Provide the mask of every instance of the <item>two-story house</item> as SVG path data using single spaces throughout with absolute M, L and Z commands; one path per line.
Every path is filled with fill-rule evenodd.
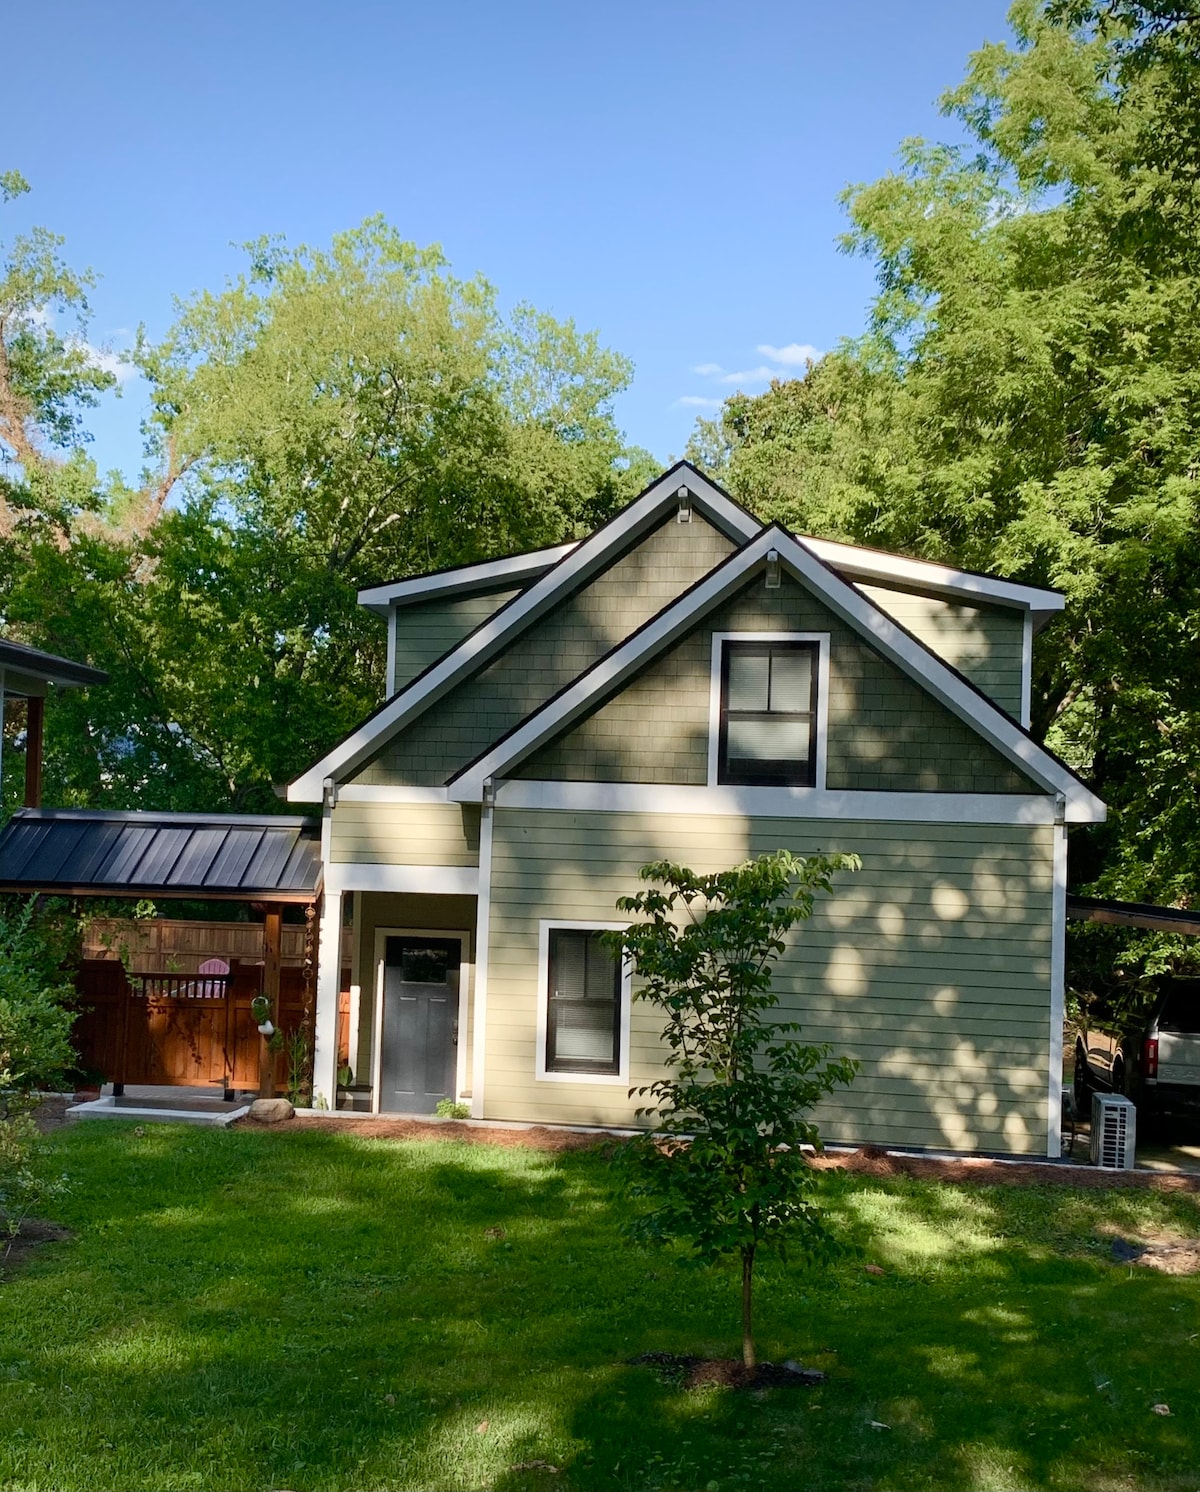
M 360 596 L 388 625 L 388 697 L 370 718 L 287 789 L 290 802 L 323 804 L 324 905 L 317 1005 L 315 1092 L 335 1103 L 339 940 L 351 940 L 351 1067 L 378 1112 L 429 1112 L 442 1096 L 468 1101 L 476 1118 L 627 1126 L 638 1103 L 627 1092 L 660 1072 L 657 1020 L 595 934 L 622 923 L 614 905 L 648 861 L 667 857 L 706 872 L 771 849 L 857 852 L 863 863 L 794 935 L 775 975 L 786 1016 L 862 1064 L 856 1083 L 828 1100 L 819 1116 L 826 1139 L 1057 1156 L 1059 1145 L 1067 825 L 1102 819 L 1101 802 L 1028 732 L 1032 635 L 1063 603 L 1057 593 L 767 527 L 685 462 L 582 542 L 378 586 Z

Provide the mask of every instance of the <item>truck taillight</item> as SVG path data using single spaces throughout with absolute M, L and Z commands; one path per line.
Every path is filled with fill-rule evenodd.
M 1143 1045 L 1143 1076 L 1149 1079 L 1156 1079 L 1158 1075 L 1158 1057 L 1159 1043 L 1156 1038 L 1147 1038 Z

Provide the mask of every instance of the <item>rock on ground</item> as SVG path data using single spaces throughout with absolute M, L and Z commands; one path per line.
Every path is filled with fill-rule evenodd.
M 263 1123 L 277 1123 L 292 1119 L 295 1114 L 295 1108 L 287 1098 L 268 1098 L 255 1100 L 250 1107 L 248 1117 L 255 1121 Z

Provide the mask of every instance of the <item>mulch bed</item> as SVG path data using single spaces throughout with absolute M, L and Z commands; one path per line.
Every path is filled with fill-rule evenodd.
M 614 1137 L 609 1134 L 558 1130 L 537 1126 L 526 1129 L 510 1129 L 474 1126 L 465 1122 L 383 1118 L 368 1115 L 329 1117 L 299 1113 L 293 1120 L 270 1125 L 246 1118 L 239 1120 L 231 1127 L 293 1134 L 299 1128 L 353 1135 L 357 1138 L 416 1141 L 446 1140 L 461 1143 L 541 1150 L 554 1152 L 584 1150 L 612 1143 Z
M 1195 1192 L 1200 1190 L 1200 1175 L 1141 1171 L 1117 1171 L 1044 1162 L 1010 1162 L 980 1158 L 946 1159 L 927 1156 L 891 1154 L 879 1147 L 864 1147 L 851 1153 L 824 1153 L 813 1158 L 814 1168 L 882 1178 L 907 1177 L 970 1185 L 1044 1185 L 1112 1189 L 1139 1189 L 1163 1192 Z
M 805 1369 L 798 1365 L 763 1362 L 751 1369 L 735 1359 L 707 1359 L 685 1354 L 651 1351 L 628 1360 L 629 1365 L 651 1367 L 666 1381 L 689 1388 L 712 1386 L 757 1389 L 776 1387 L 811 1387 L 825 1381 L 826 1375 L 819 1370 Z
M 1118 1171 L 1049 1162 L 1011 1162 L 978 1158 L 946 1159 L 929 1156 L 892 1154 L 879 1147 L 866 1146 L 851 1152 L 826 1152 L 811 1158 L 814 1168 L 880 1178 L 909 1177 L 962 1185 L 1049 1185 L 1104 1189 L 1125 1188 L 1167 1192 L 1200 1192 L 1200 1174 Z M 535 1126 L 526 1129 L 483 1127 L 457 1121 L 430 1121 L 369 1116 L 338 1116 L 297 1115 L 295 1121 L 267 1126 L 244 1118 L 234 1126 L 294 1133 L 296 1127 L 346 1133 L 365 1138 L 397 1140 L 443 1140 L 463 1143 L 559 1152 L 585 1150 L 611 1144 L 618 1138 L 612 1134 L 568 1131 Z

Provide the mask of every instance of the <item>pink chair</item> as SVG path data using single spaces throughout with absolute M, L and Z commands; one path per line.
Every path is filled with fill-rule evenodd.
M 199 967 L 197 975 L 228 976 L 230 969 L 229 963 L 219 957 L 204 961 Z M 207 981 L 201 980 L 193 987 L 195 995 L 204 998 L 216 998 L 224 995 L 224 984 L 211 980 Z

